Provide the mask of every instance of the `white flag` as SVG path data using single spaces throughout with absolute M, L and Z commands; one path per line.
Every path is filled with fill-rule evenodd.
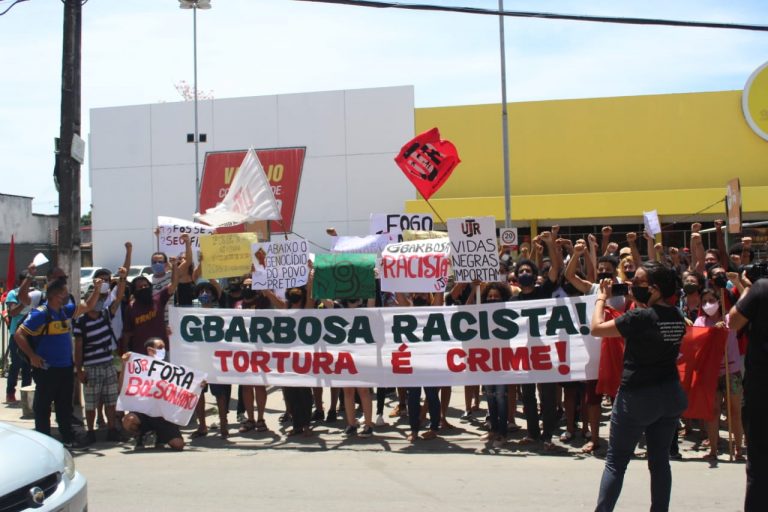
M 254 149 L 250 147 L 224 199 L 214 207 L 208 209 L 204 214 L 196 213 L 196 218 L 212 226 L 219 227 L 231 226 L 259 220 L 281 220 L 280 209 Z

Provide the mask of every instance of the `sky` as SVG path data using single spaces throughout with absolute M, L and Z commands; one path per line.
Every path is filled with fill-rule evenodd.
M 401 85 L 414 85 L 416 107 L 500 103 L 499 19 L 494 16 L 395 10 L 321 4 L 289 0 L 211 0 L 212 9 L 198 12 L 198 89 L 220 98 Z M 768 33 L 715 29 L 635 26 L 535 19 L 506 18 L 507 93 L 509 102 L 743 89 L 750 74 L 768 59 Z M 63 4 L 60 0 L 29 0 L 18 4 L 0 18 L 0 193 L 32 196 L 34 213 L 57 213 L 58 198 L 53 182 L 53 140 L 59 132 Z M 90 0 L 83 6 L 82 61 L 82 137 L 87 140 L 89 112 L 91 108 L 183 101 L 175 86 L 182 81 L 193 83 L 193 48 L 192 11 L 179 9 L 178 0 Z M 506 0 L 504 6 L 507 10 L 757 24 L 768 25 L 768 3 L 763 0 L 648 0 L 641 2 L 630 0 Z M 411 0 L 415 2 L 498 9 L 498 0 Z M 82 170 L 82 212 L 89 212 L 91 198 L 87 158 Z M 0 13 L 14 1 L 0 0 Z

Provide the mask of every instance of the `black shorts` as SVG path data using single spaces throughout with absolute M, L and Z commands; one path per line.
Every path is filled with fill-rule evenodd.
M 140 428 L 142 435 L 153 430 L 156 435 L 156 443 L 168 444 L 171 440 L 182 437 L 178 426 L 160 417 L 151 417 L 142 413 L 134 413 L 139 417 L 141 424 Z

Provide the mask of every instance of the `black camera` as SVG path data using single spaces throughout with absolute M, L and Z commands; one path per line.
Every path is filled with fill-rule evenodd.
M 764 260 L 760 262 L 743 266 L 742 269 L 745 273 L 747 278 L 753 283 L 758 280 L 762 278 L 768 278 L 768 261 Z

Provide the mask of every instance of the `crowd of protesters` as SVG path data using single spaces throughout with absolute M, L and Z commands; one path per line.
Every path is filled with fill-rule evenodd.
M 735 461 L 748 460 L 748 478 L 754 503 L 765 504 L 765 408 L 764 390 L 768 382 L 765 281 L 755 282 L 766 273 L 748 236 L 727 248 L 721 220 L 715 222 L 717 247 L 705 248 L 698 223 L 693 225 L 689 248 L 664 247 L 650 236 L 630 233 L 618 241 L 610 227 L 579 241 L 560 237 L 557 226 L 534 237 L 517 255 L 507 248 L 501 248 L 501 282 L 450 283 L 446 293 L 377 293 L 374 299 L 313 300 L 311 271 L 308 285 L 289 289 L 279 296 L 274 292 L 252 290 L 250 274 L 222 280 L 201 280 L 204 254 L 195 265 L 189 237 L 183 236 L 186 252 L 171 257 L 159 252 L 151 255 L 152 276 L 138 276 L 129 284 L 125 274 L 131 263 L 131 243 L 126 243 L 125 262 L 115 275 L 103 270 L 95 274 L 93 292 L 84 302 L 69 295 L 67 276 L 57 267 L 48 272 L 45 290 L 33 290 L 34 266 L 20 278 L 21 286 L 6 295 L 12 345 L 5 403 L 16 403 L 17 384 L 36 383 L 34 410 L 36 430 L 50 435 L 51 403 L 55 403 L 56 419 L 63 442 L 71 444 L 94 443 L 98 425 L 105 424 L 110 443 L 154 431 L 157 442 L 181 450 L 186 442 L 177 426 L 142 414 L 122 414 L 115 411 L 121 366 L 126 354 L 133 352 L 170 360 L 167 305 L 249 309 L 457 306 L 468 304 L 502 302 L 585 295 L 595 296 L 592 335 L 623 340 L 624 371 L 617 389 L 600 388 L 595 380 L 581 383 L 465 386 L 462 415 L 450 418 L 451 388 L 337 388 L 282 387 L 280 424 L 291 425 L 287 435 L 311 436 L 318 423 L 337 427 L 345 438 L 370 437 L 390 421 L 407 425 L 404 434 L 409 443 L 434 440 L 453 427 L 454 419 L 485 432 L 481 439 L 500 450 L 515 437 L 517 445 L 532 445 L 544 453 L 569 443 L 587 454 L 608 448 L 598 509 L 611 510 L 617 499 L 625 469 L 641 435 L 645 434 L 652 477 L 652 495 L 657 505 L 669 499 L 669 458 L 680 458 L 678 432 L 694 438 L 710 461 L 719 457 L 721 412 L 732 423 Z M 685 325 L 728 328 L 727 354 L 717 387 L 716 420 L 709 422 L 679 421 L 685 406 L 675 364 Z M 220 437 L 276 429 L 264 419 L 269 389 L 263 386 L 239 385 L 235 396 L 231 385 L 209 384 L 202 393 L 212 393 L 218 412 L 215 426 L 207 422 L 205 400 L 199 402 L 192 439 L 213 435 L 209 429 L 216 428 Z M 72 403 L 79 403 L 80 388 L 81 384 L 85 409 L 85 439 L 76 439 Z M 601 417 L 612 407 L 609 444 L 600 433 Z M 385 412 L 387 397 L 396 399 L 391 412 Z M 754 407 L 742 418 L 742 400 Z M 229 412 L 233 397 L 237 402 L 237 412 Z M 485 397 L 485 415 L 480 412 L 481 397 Z M 519 401 L 524 422 L 518 423 Z

